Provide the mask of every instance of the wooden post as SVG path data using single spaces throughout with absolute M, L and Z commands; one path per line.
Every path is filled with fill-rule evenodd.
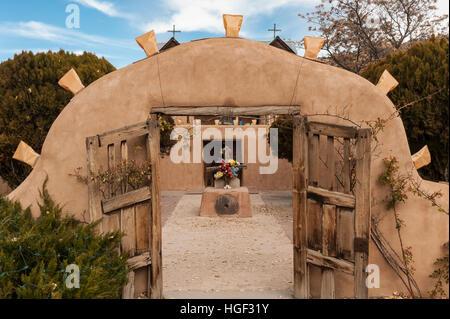
M 355 186 L 356 207 L 355 208 L 355 234 L 354 245 L 355 267 L 355 298 L 360 299 L 368 299 L 368 289 L 366 285 L 366 275 L 365 271 L 368 264 L 368 252 L 370 228 L 370 168 L 371 154 L 370 150 L 371 134 L 370 129 L 359 129 L 356 140 L 356 174 L 357 178 Z
M 98 138 L 95 136 L 86 138 L 87 162 L 88 195 L 88 209 L 91 223 L 96 221 L 102 218 L 101 196 L 99 188 L 96 182 L 94 177 L 97 172 L 96 156 L 99 146 Z M 99 223 L 96 228 L 97 233 L 102 233 L 103 231 L 102 223 Z
M 294 298 L 309 299 L 309 279 L 307 263 L 307 222 L 306 218 L 307 200 L 307 187 L 308 147 L 307 143 L 305 122 L 303 118 L 299 116 L 294 116 L 293 145 L 293 230 L 294 252 Z
M 160 189 L 160 164 L 159 160 L 160 148 L 160 132 L 158 118 L 156 114 L 151 114 L 151 120 L 149 123 L 150 127 L 147 145 L 148 154 L 151 162 L 152 172 L 152 182 L 151 189 L 152 193 L 151 202 L 151 218 L 150 241 L 151 264 L 149 274 L 149 296 L 153 299 L 162 299 L 162 249 L 161 214 Z

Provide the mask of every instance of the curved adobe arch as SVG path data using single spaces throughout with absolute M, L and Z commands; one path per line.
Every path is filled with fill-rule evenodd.
M 87 207 L 87 187 L 68 174 L 78 167 L 86 167 L 85 137 L 146 120 L 152 107 L 171 106 L 215 106 L 300 105 L 303 114 L 332 113 L 344 112 L 352 121 L 363 124 L 367 120 L 386 117 L 394 111 L 394 105 L 381 91 L 368 81 L 350 72 L 296 56 L 279 49 L 254 41 L 236 38 L 215 38 L 195 41 L 178 46 L 106 75 L 78 93 L 55 120 L 45 140 L 40 158 L 33 170 L 24 182 L 7 197 L 19 200 L 25 206 L 31 205 L 34 216 L 38 214 L 36 202 L 38 192 L 47 174 L 49 178 L 48 188 L 55 200 L 65 205 L 66 211 L 80 218 Z M 416 274 L 419 284 L 427 290 L 432 282 L 428 277 L 433 261 L 442 254 L 439 246 L 448 239 L 448 217 L 433 210 L 427 201 L 413 196 L 400 208 L 399 213 L 407 226 L 403 232 L 406 244 L 413 246 L 416 257 Z M 377 178 L 383 169 L 382 157 L 397 156 L 403 173 L 412 170 L 416 177 L 404 128 L 400 118 L 390 121 L 378 137 L 382 142 L 373 157 L 371 182 L 372 188 L 372 213 L 383 218 L 380 223 L 381 229 L 392 243 L 396 243 L 395 224 L 385 210 L 383 201 L 387 191 L 377 183 Z M 370 262 L 380 265 L 382 276 L 382 288 L 370 294 L 390 294 L 393 289 L 402 289 L 399 282 L 372 244 Z M 448 207 L 448 185 L 422 181 L 423 189 L 428 192 L 442 190 L 441 204 Z M 322 117 L 325 121 L 340 122 L 336 117 Z M 426 239 L 416 235 L 427 233 Z

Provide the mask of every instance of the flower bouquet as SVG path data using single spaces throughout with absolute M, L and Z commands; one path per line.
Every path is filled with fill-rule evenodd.
M 232 188 L 228 185 L 232 179 L 234 179 L 238 178 L 238 174 L 240 169 L 241 164 L 240 163 L 235 161 L 231 159 L 226 161 L 222 160 L 222 162 L 218 170 L 215 172 L 214 177 L 217 180 L 223 179 L 225 183 L 225 188 Z

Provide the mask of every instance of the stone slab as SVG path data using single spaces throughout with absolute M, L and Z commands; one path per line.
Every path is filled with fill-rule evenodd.
M 218 217 L 216 216 L 225 217 L 251 217 L 252 215 L 250 200 L 249 191 L 247 187 L 243 187 L 227 189 L 208 187 L 203 191 L 200 212 L 200 216 L 211 217 Z M 217 214 L 215 207 L 215 203 L 219 196 L 224 196 L 222 195 L 227 195 L 233 197 L 237 201 L 239 205 L 239 209 L 235 214 L 227 215 L 221 215 Z

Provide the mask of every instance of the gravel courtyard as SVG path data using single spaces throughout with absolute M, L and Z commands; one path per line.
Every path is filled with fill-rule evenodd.
M 248 218 L 221 217 L 213 218 L 199 216 L 201 194 L 163 195 L 163 271 L 164 293 L 167 298 L 203 298 L 206 294 L 220 298 L 242 297 L 247 298 L 255 294 L 255 298 L 291 298 L 293 286 L 292 243 L 292 208 L 289 194 L 287 192 L 251 194 L 252 212 L 254 217 Z

